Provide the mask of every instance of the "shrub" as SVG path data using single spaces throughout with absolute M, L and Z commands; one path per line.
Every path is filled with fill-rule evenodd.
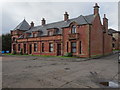
M 72 53 L 67 53 L 63 56 L 69 57 L 72 57 Z
M 17 54 L 16 51 L 13 51 L 13 55 Z

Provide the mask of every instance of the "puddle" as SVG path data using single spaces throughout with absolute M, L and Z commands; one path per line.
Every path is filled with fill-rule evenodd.
M 91 76 L 91 80 L 96 83 L 100 85 L 101 87 L 110 88 L 120 88 L 120 83 L 117 81 L 113 81 L 104 79 L 102 75 L 101 77 L 97 72 L 90 72 Z
M 119 88 L 120 87 L 118 83 L 119 82 L 108 81 L 104 81 L 106 82 L 102 82 L 98 83 L 106 87 L 115 88 Z
M 70 70 L 70 68 L 63 68 L 66 70 Z
M 37 58 L 33 58 L 33 60 L 37 60 Z

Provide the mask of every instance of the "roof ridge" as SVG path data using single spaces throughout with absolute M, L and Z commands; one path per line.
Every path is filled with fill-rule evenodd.
M 66 22 L 63 20 L 59 21 L 58 21 L 50 23 L 43 25 L 34 26 L 34 27 L 45 26 L 50 25 L 48 24 L 53 24 L 61 22 Z M 88 23 L 85 17 L 87 16 L 94 15 L 92 14 L 88 15 L 85 16 L 81 15 L 75 18 L 68 19 L 67 21 L 78 18 L 81 16 L 84 18 L 87 23 Z
M 70 23 L 74 21 L 78 23 L 78 25 L 91 24 L 93 19 L 94 19 L 94 18 L 93 14 L 89 14 L 91 15 L 87 15 L 85 16 L 81 15 L 77 17 L 66 20 L 68 21 L 64 21 L 64 20 L 50 23 L 43 25 L 39 25 L 35 26 L 31 29 L 25 32 L 29 32 L 39 30 L 43 30 L 44 34 L 47 34 L 46 31 L 48 29 L 56 27 L 58 28 L 62 28 L 69 27 Z

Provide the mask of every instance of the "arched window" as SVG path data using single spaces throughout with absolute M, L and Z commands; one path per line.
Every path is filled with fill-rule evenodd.
M 16 41 L 16 39 L 14 36 L 12 40 L 14 41 L 12 42 Z
M 76 26 L 72 26 L 71 34 L 72 33 L 76 33 Z

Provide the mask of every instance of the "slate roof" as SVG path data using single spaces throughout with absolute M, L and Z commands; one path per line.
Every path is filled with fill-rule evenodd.
M 47 30 L 53 28 L 58 28 L 59 30 L 58 34 L 61 34 L 62 33 L 62 29 L 60 28 L 69 27 L 69 25 L 73 22 L 75 22 L 79 25 L 88 24 L 92 24 L 92 22 L 94 19 L 95 15 L 93 14 L 90 15 L 84 16 L 80 15 L 79 17 L 71 19 L 69 19 L 66 21 L 61 21 L 48 24 L 37 26 L 36 26 L 25 32 L 26 33 L 31 33 L 33 31 L 41 31 L 44 33 L 40 36 L 45 35 L 47 35 Z
M 111 35 L 113 33 L 117 33 L 120 32 L 113 29 L 108 29 L 108 31 Z
M 30 26 L 26 20 L 25 19 L 13 30 L 27 30 L 31 27 Z
M 68 26 L 73 22 L 75 22 L 79 25 L 92 24 L 93 19 L 94 21 L 95 15 L 93 14 L 85 16 L 81 15 L 76 18 L 70 19 L 69 19 L 66 21 L 61 21 L 47 24 L 43 25 L 35 26 L 31 28 L 30 29 L 29 28 L 30 27 L 26 22 L 25 20 L 16 27 L 16 28 L 23 29 L 24 26 L 24 29 L 28 29 L 30 30 L 28 30 L 25 32 L 23 33 L 30 33 L 34 31 L 39 31 L 43 33 L 39 33 L 38 37 L 39 36 L 44 36 L 48 34 L 48 30 L 47 32 L 48 29 L 57 28 L 58 31 L 57 34 L 62 34 L 62 28 L 66 27 L 70 27 Z M 21 37 L 22 39 L 22 36 L 18 37 L 20 38 Z M 22 25 L 25 24 L 27 25 Z M 28 36 L 31 37 L 33 36 Z

